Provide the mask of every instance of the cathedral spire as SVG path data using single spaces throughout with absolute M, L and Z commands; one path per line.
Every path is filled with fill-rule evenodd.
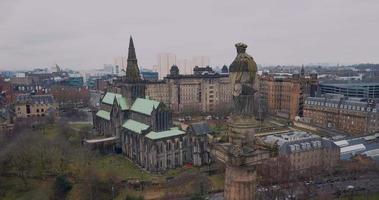
M 130 36 L 129 47 L 126 71 L 126 80 L 129 81 L 136 81 L 140 80 L 140 74 L 137 61 L 135 49 L 134 44 L 132 37 L 133 36 Z
M 128 59 L 129 60 L 137 60 L 136 55 L 135 49 L 132 36 L 130 36 L 129 46 Z

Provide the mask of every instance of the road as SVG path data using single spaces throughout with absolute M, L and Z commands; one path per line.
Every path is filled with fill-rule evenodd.
M 374 192 L 379 192 L 379 173 L 374 175 L 368 175 L 359 177 L 355 180 L 347 180 L 343 178 L 336 181 L 334 180 L 328 180 L 325 182 L 317 184 L 310 184 L 309 187 L 312 187 L 315 194 L 316 193 L 342 194 L 348 194 L 348 189 L 347 191 L 348 186 L 353 186 L 354 193 L 359 193 L 364 194 Z M 209 199 L 212 200 L 223 200 L 223 193 L 210 194 Z M 288 191 L 283 189 L 279 192 L 288 194 Z M 300 193 L 300 191 L 295 191 L 295 193 Z M 258 194 L 263 192 L 256 191 Z M 271 192 L 273 191 L 268 191 Z

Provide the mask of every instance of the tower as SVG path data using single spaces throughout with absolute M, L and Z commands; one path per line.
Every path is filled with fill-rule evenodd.
M 126 71 L 126 81 L 131 82 L 133 82 L 141 80 L 136 55 L 135 49 L 132 37 L 130 35 L 130 40 L 129 44 L 128 55 Z
M 116 84 L 116 90 L 115 88 L 113 92 L 117 92 L 122 94 L 127 100 L 127 102 L 130 106 L 135 100 L 135 99 L 140 97 L 143 98 L 145 97 L 145 82 L 141 79 L 139 70 L 138 65 L 134 43 L 132 37 L 130 37 L 129 46 L 128 56 L 127 61 L 127 65 L 125 75 L 120 82 Z

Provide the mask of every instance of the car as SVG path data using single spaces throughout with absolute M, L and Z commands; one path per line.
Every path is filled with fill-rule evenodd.
M 206 120 L 212 120 L 212 116 L 210 115 L 206 117 Z
M 180 122 L 184 122 L 186 120 L 183 118 L 178 118 L 179 123 Z

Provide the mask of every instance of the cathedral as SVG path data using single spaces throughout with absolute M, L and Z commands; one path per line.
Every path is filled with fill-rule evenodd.
M 146 170 L 153 172 L 159 172 L 189 164 L 199 166 L 210 163 L 210 159 L 208 147 L 208 135 L 210 131 L 206 123 L 198 123 L 190 124 L 188 128 L 182 129 L 178 127 L 174 127 L 172 123 L 172 111 L 165 103 L 151 99 L 149 96 L 145 96 L 146 81 L 141 80 L 134 46 L 132 38 L 130 38 L 126 75 L 122 79 L 117 81 L 105 94 L 101 99 L 99 108 L 94 114 L 93 121 L 94 127 L 102 138 L 95 140 L 88 140 L 88 143 L 105 142 L 112 142 L 114 149 L 120 151 L 128 158 Z

